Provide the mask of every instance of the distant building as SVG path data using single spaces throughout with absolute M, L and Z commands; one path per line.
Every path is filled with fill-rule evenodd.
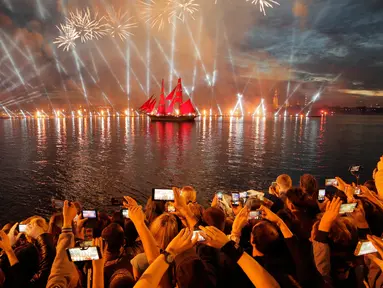
M 275 92 L 273 98 L 273 107 L 274 109 L 278 109 L 279 108 L 278 97 L 279 97 L 278 93 L 278 89 L 275 89 Z

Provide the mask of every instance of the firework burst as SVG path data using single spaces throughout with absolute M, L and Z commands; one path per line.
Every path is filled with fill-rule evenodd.
M 97 40 L 101 38 L 107 34 L 107 29 L 106 31 L 107 26 L 103 22 L 103 17 L 99 18 L 97 12 L 92 18 L 89 8 L 85 10 L 76 10 L 76 12 L 70 12 L 70 16 L 67 20 L 67 25 L 72 26 L 78 33 L 80 37 L 82 43 L 93 39 Z
M 259 5 L 260 9 L 260 12 L 264 14 L 266 17 L 266 8 L 273 8 L 273 4 L 277 5 L 281 5 L 279 3 L 273 0 L 246 0 L 246 2 L 252 1 L 250 2 L 255 5 Z
M 65 25 L 61 24 L 59 28 L 57 25 L 57 27 L 60 32 L 61 36 L 57 37 L 55 42 L 54 40 L 53 44 L 58 44 L 58 48 L 64 47 L 63 48 L 64 51 L 69 51 L 70 48 L 75 48 L 75 40 L 80 37 L 78 33 L 75 28 L 69 25 Z
M 128 16 L 128 12 L 122 13 L 121 14 L 121 10 L 117 11 L 114 8 L 109 11 L 107 16 L 106 19 L 107 20 L 106 31 L 113 37 L 119 36 L 121 40 L 125 40 L 130 36 L 134 34 L 131 32 L 132 28 L 136 28 L 137 27 L 137 23 L 133 22 L 134 17 L 130 17 Z
M 169 15 L 169 19 L 173 17 L 174 15 L 178 19 L 184 22 L 186 17 L 189 16 L 194 20 L 194 13 L 198 12 L 199 6 L 199 4 L 195 3 L 195 0 L 168 0 L 168 5 L 170 8 Z

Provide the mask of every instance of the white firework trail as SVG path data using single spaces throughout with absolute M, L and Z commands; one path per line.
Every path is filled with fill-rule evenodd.
M 79 35 L 82 43 L 93 39 L 97 40 L 101 38 L 107 34 L 106 28 L 107 28 L 105 24 L 103 24 L 103 17 L 99 18 L 97 12 L 93 18 L 91 15 L 90 8 L 88 8 L 84 10 L 76 10 L 76 12 L 70 12 L 69 17 L 67 20 L 67 24 L 75 28 Z
M 246 0 L 246 2 L 252 1 L 251 2 L 252 4 L 257 5 L 259 4 L 260 10 L 260 12 L 264 14 L 265 17 L 266 15 L 266 9 L 264 8 L 273 8 L 273 4 L 277 5 L 281 5 L 276 1 L 272 0 Z
M 57 26 L 58 30 L 59 30 L 61 35 L 55 39 L 57 40 L 52 43 L 57 44 L 58 44 L 58 48 L 64 47 L 63 48 L 64 51 L 69 51 L 70 48 L 75 48 L 75 40 L 80 37 L 78 33 L 75 28 L 69 25 L 66 25 L 60 24 L 60 27 Z
M 107 22 L 106 27 L 106 31 L 113 37 L 119 36 L 121 40 L 125 40 L 130 36 L 135 35 L 130 31 L 134 28 L 138 27 L 137 23 L 133 22 L 134 17 L 129 17 L 128 12 L 122 13 L 121 14 L 121 10 L 116 11 L 113 7 L 113 9 L 109 10 L 106 19 Z
M 195 20 L 194 15 L 194 13 L 198 12 L 199 8 L 199 4 L 195 3 L 195 0 L 168 0 L 168 5 L 170 8 L 169 17 L 169 21 L 170 23 L 170 19 L 174 16 L 178 19 L 184 22 L 186 17 L 189 16 L 194 20 Z

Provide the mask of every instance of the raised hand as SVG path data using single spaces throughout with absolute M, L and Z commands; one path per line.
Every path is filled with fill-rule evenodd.
M 369 228 L 369 226 L 367 222 L 365 217 L 365 213 L 362 201 L 361 200 L 357 200 L 358 205 L 356 207 L 354 211 L 355 212 L 350 213 L 351 216 L 354 220 L 358 228 L 362 229 Z
M 229 240 L 227 236 L 220 230 L 215 227 L 211 226 L 203 227 L 204 226 L 199 226 L 199 228 L 205 233 L 204 237 L 206 240 L 205 244 L 212 247 L 220 249 L 227 243 L 229 242 Z
M 15 223 L 12 227 L 8 233 L 8 238 L 10 242 L 11 246 L 15 245 L 17 241 L 20 237 L 23 234 L 21 233 L 17 233 L 19 234 L 15 235 L 16 230 L 19 224 L 20 223 Z
M 345 192 L 346 188 L 346 187 L 348 184 L 339 177 L 335 177 L 335 178 L 337 181 L 338 185 L 334 185 L 334 187 L 341 191 Z
M 67 200 L 64 201 L 63 214 L 63 227 L 71 227 L 73 219 L 76 217 L 77 213 L 77 209 L 75 205 Z
M 266 206 L 262 205 L 260 209 L 262 212 L 262 217 L 267 220 L 276 224 L 277 224 L 281 221 L 280 217 L 279 217 L 268 208 Z
M 219 202 L 218 199 L 217 195 L 215 193 L 215 195 L 212 201 L 211 207 L 217 207 Z
M 123 206 L 126 208 L 128 208 L 138 206 L 137 202 L 136 201 L 136 200 L 129 196 L 124 196 Z
M 0 248 L 6 252 L 11 251 L 12 249 L 12 245 L 8 236 L 4 231 L 0 230 Z
M 187 207 L 186 200 L 181 196 L 181 192 L 179 188 L 173 187 L 174 197 L 174 205 L 176 209 L 182 213 Z
M 250 212 L 248 208 L 246 207 L 245 207 L 241 209 L 235 218 L 235 219 L 232 226 L 232 234 L 240 236 L 243 228 L 248 222 L 249 212 Z
M 76 238 L 82 239 L 86 238 L 84 236 L 85 229 L 84 226 L 88 218 L 84 218 L 82 217 L 84 216 L 80 215 L 77 221 L 76 230 Z
M 129 211 L 129 217 L 137 228 L 137 225 L 142 224 L 145 222 L 145 215 L 143 211 L 141 206 L 130 206 Z
M 104 265 L 106 261 L 106 257 L 103 256 L 106 254 L 107 248 L 107 244 L 105 243 L 104 245 L 104 242 L 102 238 L 101 237 L 99 238 L 94 238 L 92 241 L 92 246 L 96 246 L 100 248 L 101 255 L 102 255 L 101 259 L 97 260 L 92 260 L 92 265 L 94 269 L 98 269 L 99 270 L 104 268 Z
M 187 250 L 191 249 L 198 241 L 198 237 L 196 237 L 192 240 L 193 233 L 190 229 L 186 228 L 183 228 L 179 233 L 169 244 L 166 249 L 166 251 L 173 255 L 173 257 L 174 257 L 182 253 Z
M 368 235 L 367 237 L 369 241 L 371 241 L 373 245 L 377 250 L 379 255 L 380 255 L 381 259 L 376 256 L 375 254 L 371 254 L 367 255 L 368 258 L 379 266 L 382 271 L 383 271 L 383 239 L 382 241 L 379 237 L 375 236 Z
M 326 232 L 329 232 L 331 228 L 333 222 L 335 221 L 339 214 L 340 207 L 342 203 L 341 199 L 340 198 L 336 198 L 334 197 L 331 202 L 327 203 L 326 207 L 326 211 L 323 216 L 320 222 L 319 226 L 319 230 Z

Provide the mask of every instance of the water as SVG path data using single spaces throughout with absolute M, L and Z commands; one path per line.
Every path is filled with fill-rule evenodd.
M 6 220 L 20 220 L 35 214 L 48 215 L 51 197 L 81 201 L 88 208 L 109 209 L 110 198 L 124 195 L 133 195 L 141 202 L 145 202 L 153 187 L 165 187 L 191 185 L 197 189 L 199 201 L 206 205 L 216 191 L 230 192 L 251 189 L 266 189 L 278 174 L 285 173 L 291 175 L 295 184 L 299 184 L 299 176 L 304 173 L 314 174 L 323 184 L 325 178 L 339 175 L 350 181 L 352 177 L 347 170 L 351 164 L 362 164 L 365 168 L 361 181 L 371 179 L 371 173 L 383 151 L 383 140 L 382 133 L 383 117 L 339 116 L 330 118 L 244 119 L 217 119 L 203 118 L 195 123 L 151 123 L 145 118 L 124 118 L 0 120 L 0 223 L 4 224 Z

